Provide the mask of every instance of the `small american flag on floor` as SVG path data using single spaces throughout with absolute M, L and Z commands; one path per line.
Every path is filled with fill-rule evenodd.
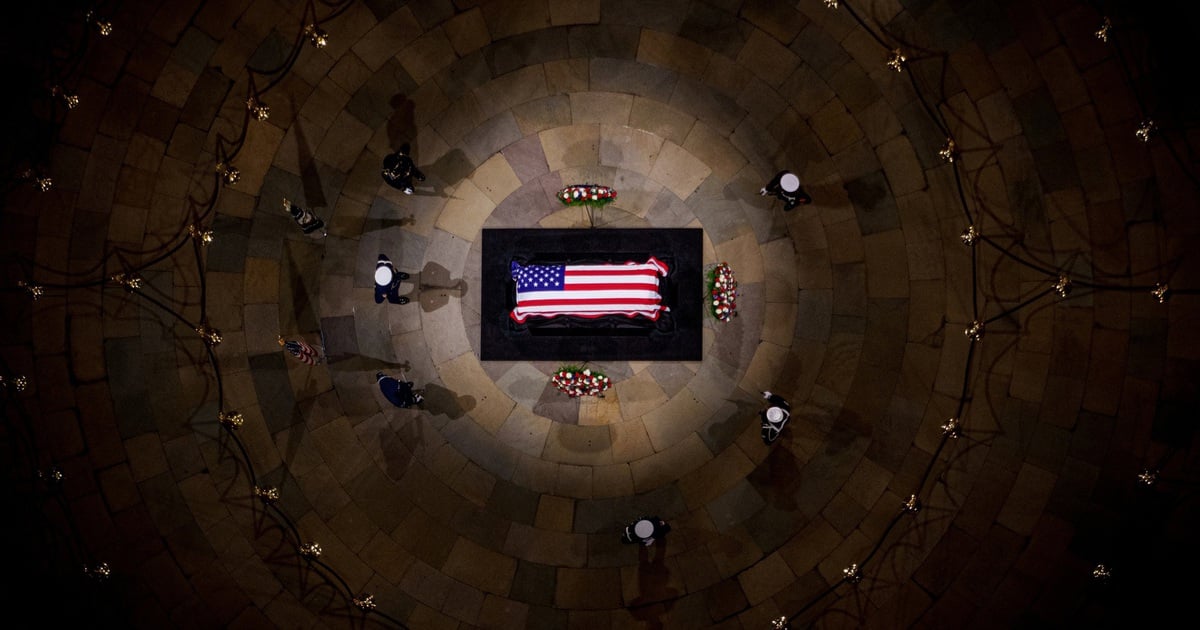
M 662 311 L 670 310 L 661 302 L 660 279 L 668 274 L 668 266 L 651 256 L 645 263 L 582 265 L 523 265 L 514 261 L 511 265 L 511 276 L 516 282 L 516 306 L 509 315 L 515 322 L 522 323 L 530 316 L 547 318 L 564 315 L 592 318 L 613 314 L 635 317 L 640 316 L 656 321 Z
M 317 365 L 320 361 L 320 357 L 316 350 L 302 340 L 290 340 L 283 343 L 284 348 L 295 357 L 301 361 L 310 365 Z

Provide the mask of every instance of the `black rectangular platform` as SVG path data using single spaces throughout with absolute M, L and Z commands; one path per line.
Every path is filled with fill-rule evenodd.
M 702 263 L 703 237 L 701 229 L 645 229 L 484 229 L 482 237 L 481 360 L 557 360 L 575 362 L 599 360 L 700 361 L 702 346 Z M 652 255 L 670 268 L 661 282 L 661 294 L 669 309 L 656 320 L 613 316 L 591 319 L 573 317 L 531 318 L 521 325 L 509 317 L 515 302 L 515 283 L 510 274 L 511 261 L 527 264 L 587 264 L 643 262 Z

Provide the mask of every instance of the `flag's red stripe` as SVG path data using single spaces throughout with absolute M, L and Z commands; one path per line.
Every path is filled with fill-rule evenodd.
M 647 291 L 657 291 L 659 287 L 657 284 L 625 283 L 574 283 L 565 285 L 563 290 L 570 291 L 627 290 L 632 291 L 640 290 Z M 528 292 L 547 291 L 554 291 L 551 289 L 532 289 Z
M 613 314 L 621 314 L 630 316 L 639 315 L 644 316 L 653 321 L 657 321 L 662 311 L 667 310 L 664 306 L 648 311 L 618 311 L 587 313 L 518 313 L 516 308 L 510 312 L 510 318 L 518 323 L 523 323 L 530 317 L 553 317 L 564 314 L 568 314 L 577 317 L 589 319 L 594 319 Z
M 567 276 L 575 275 L 582 276 L 613 275 L 639 275 L 658 276 L 659 274 L 656 270 L 652 269 L 638 268 L 627 269 L 615 266 L 606 269 L 588 270 L 577 269 L 569 267 L 565 270 Z
M 524 300 L 520 303 L 520 307 L 549 306 L 609 305 L 616 309 L 624 305 L 656 305 L 661 302 L 661 298 L 583 298 L 579 299 L 530 299 Z

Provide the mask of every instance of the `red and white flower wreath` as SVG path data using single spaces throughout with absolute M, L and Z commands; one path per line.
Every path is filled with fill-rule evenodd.
M 728 322 L 731 318 L 736 316 L 737 283 L 734 274 L 727 263 L 723 262 L 715 266 L 710 273 L 709 280 L 709 301 L 710 311 L 714 317 L 723 322 Z
M 611 379 L 599 372 L 574 366 L 564 366 L 552 376 L 552 382 L 559 391 L 571 397 L 590 396 L 603 397 L 603 392 L 609 389 L 611 385 Z
M 618 193 L 613 189 L 606 186 L 591 184 L 577 184 L 568 186 L 558 192 L 557 197 L 565 206 L 574 206 L 579 205 L 597 207 L 610 203 L 616 199 Z

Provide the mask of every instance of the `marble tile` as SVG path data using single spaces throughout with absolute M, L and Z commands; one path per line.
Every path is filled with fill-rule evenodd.
M 553 422 L 546 418 L 535 414 L 526 407 L 518 405 L 513 408 L 509 416 L 496 432 L 496 438 L 516 450 L 535 457 L 541 456 L 546 447 L 548 436 L 552 430 Z
M 602 397 L 585 397 L 578 399 L 577 425 L 585 426 L 601 426 L 623 421 L 617 394 L 611 390 Z
M 710 86 L 693 79 L 684 77 L 679 80 L 668 104 L 672 107 L 696 117 L 705 122 L 720 134 L 731 134 L 746 116 L 746 112 L 733 97 L 717 91 Z
M 570 124 L 571 116 L 569 97 L 563 93 L 550 96 L 524 103 L 513 107 L 512 112 L 522 133 L 528 136 L 546 130 Z
M 550 95 L 545 68 L 542 64 L 522 68 L 496 78 L 474 89 L 485 117 L 492 117 L 515 106 L 542 98 Z
M 760 30 L 753 30 L 737 56 L 737 62 L 748 69 L 765 82 L 774 87 L 779 87 L 799 65 L 800 59 L 777 40 Z
M 600 22 L 600 0 L 569 0 L 564 2 L 557 2 L 550 5 L 551 24 L 557 26 L 575 24 L 594 24 Z
M 425 33 L 401 50 L 396 56 L 402 66 L 418 85 L 424 83 L 440 70 L 457 58 L 455 51 L 444 30 L 439 28 Z
M 793 243 L 785 239 L 776 239 L 761 245 L 764 270 L 764 298 L 772 304 L 782 302 L 793 303 L 800 288 L 797 282 L 796 269 L 784 261 L 796 261 L 795 247 Z
M 530 363 L 515 363 L 507 366 L 499 376 L 493 377 L 496 385 L 515 401 L 527 408 L 531 408 L 538 404 L 546 389 L 549 377 Z
M 441 570 L 448 576 L 486 592 L 499 595 L 508 595 L 517 570 L 517 561 L 511 557 L 480 546 L 460 536 L 455 541 Z
M 688 198 L 711 173 L 711 169 L 698 158 L 679 145 L 672 142 L 664 142 L 649 174 L 649 178 L 663 185 L 682 200 Z
M 695 117 L 655 99 L 638 96 L 634 100 L 630 113 L 629 125 L 634 128 L 648 132 L 680 145 L 684 143 L 692 127 L 696 121 Z
M 519 68 L 532 66 L 549 62 L 564 60 L 568 57 L 567 32 L 566 28 L 548 28 L 525 33 L 508 38 L 496 39 L 493 30 L 494 43 L 483 51 L 488 62 L 497 76 L 505 74 Z
M 369 126 L 378 125 L 380 115 L 378 111 L 380 102 L 378 91 L 384 88 L 384 81 L 377 81 L 367 84 L 372 72 L 358 56 L 351 54 L 338 61 L 329 73 L 329 78 L 344 89 L 353 94 L 347 110 Z
M 873 298 L 900 298 L 908 296 L 909 288 L 908 268 L 903 234 L 900 229 L 863 236 L 863 244 L 866 255 L 866 265 L 867 295 Z
M 592 499 L 592 465 L 579 465 L 563 463 L 558 466 L 558 473 L 552 493 L 556 495 L 565 496 L 580 499 Z
M 369 128 L 349 113 L 345 112 L 334 119 L 315 152 L 316 157 L 337 170 L 348 171 L 354 164 L 370 136 L 371 132 Z
M 542 495 L 539 502 L 535 523 L 535 527 L 545 529 L 563 532 L 571 532 L 573 528 L 573 520 L 575 501 L 569 498 L 551 495 Z
M 454 145 L 460 142 L 467 134 L 472 132 L 485 120 L 478 100 L 473 93 L 469 93 L 455 100 L 431 121 L 431 126 L 446 143 Z M 447 154 L 439 162 L 448 159 L 453 154 Z M 431 168 L 430 173 L 438 173 L 435 169 Z M 470 158 L 464 154 L 462 158 Z
M 497 40 L 519 34 L 546 28 L 551 25 L 549 8 L 542 3 L 529 0 L 507 0 L 502 2 L 484 6 L 484 16 L 493 39 Z
M 471 176 L 471 180 L 481 192 L 485 195 L 495 204 L 499 204 L 514 191 L 521 186 L 521 182 L 503 154 L 496 154 L 479 166 Z
M 590 86 L 592 90 L 603 92 L 625 93 L 655 101 L 662 102 L 669 100 L 676 81 L 676 74 L 667 69 L 630 60 L 607 57 L 590 58 Z
M 864 236 L 899 228 L 899 216 L 893 195 L 888 194 L 888 185 L 882 172 L 876 171 L 846 182 L 846 188 L 858 219 L 860 230 Z
M 474 241 L 487 217 L 495 207 L 495 203 L 471 180 L 463 180 L 449 190 L 451 196 L 437 220 L 435 226 L 467 241 Z
M 893 193 L 898 196 L 926 189 L 927 183 L 923 169 L 908 138 L 902 136 L 898 136 L 885 142 L 878 147 L 879 158 L 882 163 Z
M 635 565 L 627 565 L 621 567 L 623 594 L 624 599 L 631 608 L 637 609 L 655 602 L 670 601 L 673 605 L 677 598 L 685 592 L 686 586 L 681 572 L 673 559 L 663 559 L 660 555 L 648 554 L 653 556 L 653 560 Z
M 694 471 L 681 477 L 677 485 L 689 509 L 700 509 L 719 496 L 725 493 L 742 480 L 754 469 L 755 465 L 740 449 L 735 446 L 723 450 L 710 460 Z
M 690 381 L 696 374 L 694 363 L 673 363 L 653 362 L 647 368 L 667 396 L 672 397 L 679 393 Z
M 543 64 L 548 92 L 553 95 L 564 95 L 579 91 L 584 91 L 589 89 L 588 63 L 585 59 L 572 58 L 548 61 Z
M 603 124 L 600 129 L 599 161 L 601 165 L 613 166 L 644 175 L 649 173 L 663 144 L 663 138 L 628 126 Z M 618 189 L 623 201 L 628 192 L 628 187 L 624 186 Z
M 530 605 L 524 602 L 489 594 L 485 598 L 479 612 L 479 618 L 487 621 L 483 623 L 487 627 L 494 627 L 498 630 L 521 630 L 527 627 Z
M 599 125 L 585 124 L 560 127 L 540 132 L 539 134 L 550 171 L 557 171 L 567 167 L 574 167 L 595 165 L 599 163 Z
M 581 534 L 566 533 L 537 528 L 514 523 L 510 530 L 502 552 L 528 562 L 559 567 L 561 572 L 563 567 L 582 567 L 586 561 L 586 536 Z
M 542 457 L 549 460 L 563 463 L 587 465 L 597 465 L 610 463 L 612 445 L 609 428 L 605 426 L 580 426 L 555 423 L 550 427 Z
M 486 506 L 490 494 L 496 482 L 496 478 L 472 462 L 468 462 L 459 469 L 449 481 L 447 485 L 459 496 L 481 507 Z
M 834 264 L 843 264 L 863 261 L 865 257 L 863 236 L 860 230 L 858 222 L 853 220 L 846 220 L 826 225 L 824 229 L 827 236 L 830 261 Z
M 438 610 L 422 603 L 418 603 L 414 607 L 413 611 L 406 621 L 416 627 L 425 627 L 438 630 L 448 630 L 458 627 L 458 620 L 442 613 Z M 430 590 L 438 586 L 424 585 L 422 578 L 405 578 Z M 444 582 L 437 585 L 449 590 L 450 586 Z M 439 602 L 445 602 L 445 594 L 438 598 Z
M 696 434 L 690 433 L 682 440 L 662 451 L 630 463 L 631 471 L 633 475 L 635 491 L 642 492 L 656 488 L 664 484 L 675 480 L 700 466 L 711 458 L 712 454 Z
M 633 482 L 629 464 L 622 463 L 605 466 L 595 466 L 592 470 L 592 495 L 597 498 L 622 497 L 633 494 Z
M 635 461 L 654 453 L 648 435 L 642 422 L 639 418 L 609 425 L 611 449 L 610 450 L 612 461 L 618 463 Z
M 1013 486 L 996 518 L 997 522 L 1002 524 L 1018 534 L 1029 534 L 1036 525 L 1044 510 L 1058 476 L 1033 464 L 1023 464 L 1020 469 Z
M 751 232 L 739 236 L 717 246 L 716 253 L 719 259 L 728 263 L 734 271 L 739 287 L 739 291 L 749 291 L 749 285 L 762 282 L 764 278 L 763 259 L 755 237 Z
M 737 576 L 749 603 L 754 605 L 772 596 L 791 583 L 796 577 L 782 557 L 780 553 L 776 552 L 766 557 L 744 572 Z
M 642 372 L 626 380 L 617 382 L 614 386 L 621 408 L 622 416 L 628 420 L 637 419 L 666 402 L 666 396 L 651 374 Z
M 475 402 L 475 407 L 469 410 L 473 419 L 482 427 L 492 433 L 496 432 L 508 418 L 515 404 L 512 400 L 499 389 L 483 370 L 475 357 L 468 353 L 459 355 L 437 366 L 439 376 L 448 388 L 454 391 L 471 397 Z
M 699 44 L 678 36 L 649 29 L 643 29 L 638 45 L 637 60 L 641 63 L 668 68 L 677 72 L 695 77 L 701 76 L 713 52 Z
M 155 435 L 148 433 L 125 441 L 125 451 L 130 454 L 129 466 L 132 480 L 136 483 L 143 481 L 167 471 L 168 467 L 166 458 L 161 440 Z
M 696 123 L 692 128 L 685 140 L 682 147 L 704 162 L 712 171 L 714 175 L 724 181 L 730 181 L 747 163 L 746 158 L 729 141 L 726 135 L 719 134 L 705 123 Z
M 757 348 L 745 373 L 739 384 L 742 389 L 749 392 L 759 392 L 769 390 L 777 382 L 778 376 L 794 368 L 794 360 L 789 351 L 788 347 L 769 343 L 760 343 Z M 788 325 L 789 333 L 792 326 Z
M 725 492 L 708 503 L 706 508 L 710 517 L 718 530 L 722 532 L 732 528 L 741 523 L 763 507 L 765 503 L 762 497 L 749 481 L 741 480 Z
M 518 140 L 522 137 L 516 120 L 511 113 L 506 111 L 490 119 L 483 122 L 477 127 L 467 132 L 461 140 L 468 158 L 474 163 L 481 163 L 495 156 L 499 151 Z
M 719 575 L 723 578 L 734 576 L 763 557 L 763 553 L 744 528 L 739 527 L 733 529 L 717 538 L 708 542 L 705 546 L 711 554 Z
M 843 150 L 863 138 L 863 133 L 853 116 L 848 112 L 840 101 L 831 101 L 813 115 L 810 124 L 813 130 L 830 153 L 836 153 Z
M 483 602 L 483 593 L 479 590 L 458 582 L 451 582 L 446 599 L 441 611 L 461 622 L 474 625 L 478 622 L 478 614 Z
M 339 418 L 319 428 L 312 430 L 315 445 L 335 477 L 340 481 L 345 482 L 357 476 L 368 464 L 361 458 L 352 455 L 359 446 L 357 438 L 347 418 Z
M 187 69 L 187 68 L 175 61 L 168 61 L 157 78 L 151 90 L 151 95 L 171 105 L 178 107 L 183 107 L 191 90 L 198 78 L 198 73 Z
M 548 172 L 548 165 L 540 141 L 536 136 L 530 135 L 504 148 L 502 152 L 510 167 L 522 184 L 528 183 L 535 178 Z
M 609 92 L 573 92 L 569 95 L 572 113 L 572 124 L 579 125 L 593 123 L 600 123 L 604 125 L 627 125 L 634 98 L 632 95 Z
M 622 605 L 620 571 L 614 568 L 591 569 L 583 568 L 558 568 L 554 603 L 557 607 L 572 610 L 599 610 L 617 608 Z
M 445 362 L 470 351 L 470 344 L 463 326 L 462 303 L 458 301 L 447 300 L 441 307 L 431 311 L 422 310 L 420 322 L 428 341 L 428 348 L 430 352 L 430 359 L 435 365 Z M 428 296 L 420 301 L 424 305 Z
M 663 451 L 700 427 L 713 411 L 691 395 L 690 390 L 684 389 L 680 394 L 668 400 L 662 405 L 642 415 L 642 422 L 655 451 Z
M 442 28 L 456 53 L 461 56 L 471 53 L 488 44 L 491 40 L 483 15 L 479 8 L 473 8 L 451 18 L 444 23 Z

